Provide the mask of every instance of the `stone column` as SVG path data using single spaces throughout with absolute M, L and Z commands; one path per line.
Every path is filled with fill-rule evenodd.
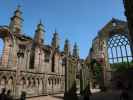
M 47 92 L 48 86 L 48 77 L 45 73 L 44 75 L 44 95 L 48 95 L 48 90 Z
M 65 94 L 64 95 L 66 100 L 70 97 L 74 98 L 78 97 L 76 95 L 76 60 L 74 58 L 70 57 L 66 58 L 66 64 L 65 68 L 66 66 L 65 71 Z
M 90 85 L 89 81 L 91 81 L 89 79 L 90 75 L 89 74 L 89 70 L 85 64 L 84 66 L 83 64 L 82 69 L 80 69 L 80 93 L 83 94 L 84 90 L 89 86 L 90 88 L 89 84 Z
M 69 78 L 68 74 L 69 76 L 69 70 L 68 72 L 69 68 L 68 65 L 69 67 L 68 61 L 68 57 L 66 57 L 65 60 L 65 92 L 66 94 L 69 90 Z
M 40 65 L 40 51 L 38 47 L 35 47 L 34 57 L 35 55 L 34 60 L 34 68 L 38 73 L 38 69 Z
M 83 77 L 84 79 L 83 74 L 83 69 L 80 69 L 80 93 L 82 96 L 84 89 L 84 80 Z
M 4 39 L 4 47 L 3 51 L 2 60 L 1 62 L 4 67 L 7 66 L 9 57 L 10 45 L 11 45 L 10 42 L 9 38 L 7 37 L 5 38 Z
M 104 83 L 105 87 L 109 88 L 111 84 L 111 80 L 110 82 L 111 78 L 111 70 L 108 58 L 108 51 L 106 39 L 105 41 L 104 39 L 103 50 L 105 50 L 103 53 L 103 64 L 104 78 Z
M 23 53 L 23 52 L 19 51 L 17 54 L 18 59 L 18 63 L 16 65 L 16 77 L 15 86 L 16 84 L 15 95 L 17 99 L 19 97 L 21 93 L 20 88 L 20 77 L 22 65 L 22 61 L 21 63 L 22 60 L 21 60 L 23 56 L 24 58 Z

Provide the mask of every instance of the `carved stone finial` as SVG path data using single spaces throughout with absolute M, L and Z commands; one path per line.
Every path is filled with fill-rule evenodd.
M 64 49 L 64 53 L 68 55 L 72 54 L 71 53 L 70 48 L 70 44 L 68 39 L 65 40 Z
M 77 45 L 77 43 L 75 43 L 73 49 L 73 56 L 75 57 L 79 57 L 79 49 Z
M 59 47 L 59 36 L 55 28 L 55 32 L 53 33 L 52 44 L 51 42 L 52 47 L 56 48 L 57 50 Z
M 35 44 L 42 44 L 44 41 L 44 34 L 45 30 L 44 29 L 44 24 L 43 26 L 41 19 L 37 25 L 37 28 L 36 29 L 34 38 Z
M 23 20 L 21 15 L 22 13 L 20 9 L 21 6 L 19 4 L 14 12 L 14 14 L 11 18 L 11 21 L 9 25 L 10 29 L 11 32 L 14 33 L 21 33 L 22 25 Z

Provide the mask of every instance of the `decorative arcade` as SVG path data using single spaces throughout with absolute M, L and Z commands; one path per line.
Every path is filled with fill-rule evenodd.
M 129 84 L 133 86 L 133 78 L 131 77 L 133 72 L 133 48 L 132 43 L 133 45 L 132 32 L 133 26 L 132 19 L 133 21 L 131 9 L 132 7 L 127 6 L 130 4 L 133 4 L 131 0 L 123 0 L 124 2 L 125 12 L 128 22 L 127 22 L 113 18 L 99 31 L 97 35 L 92 42 L 92 46 L 86 59 L 81 59 L 79 56 L 79 49 L 76 42 L 73 47 L 73 51 L 71 51 L 70 43 L 68 39 L 65 39 L 64 50 L 60 51 L 59 38 L 59 34 L 55 31 L 52 38 L 51 45 L 44 44 L 45 38 L 44 39 L 45 32 L 45 28 L 41 20 L 36 27 L 34 38 L 25 35 L 22 30 L 22 24 L 23 22 L 22 13 L 19 6 L 14 12 L 14 14 L 10 21 L 9 25 L 4 25 L 0 26 L 0 45 L 1 43 L 0 52 L 0 92 L 3 87 L 7 90 L 11 90 L 14 97 L 19 97 L 23 91 L 26 91 L 28 97 L 47 95 L 51 94 L 60 93 L 64 93 L 64 96 L 69 97 L 74 96 L 79 91 L 81 95 L 87 88 L 98 88 L 102 89 L 109 88 L 117 88 L 118 84 L 122 84 L 126 86 Z M 123 82 L 122 80 L 126 80 Z
M 21 18 L 22 12 L 20 11 L 20 7 L 18 7 L 15 11 L 13 17 L 11 17 L 10 25 L 6 25 L 0 26 L 0 41 L 2 46 L 0 48 L 0 92 L 3 87 L 7 90 L 11 90 L 13 96 L 18 97 L 20 96 L 22 92 L 26 92 L 28 98 L 29 97 L 38 96 L 51 94 L 68 92 L 76 81 L 76 74 L 79 73 L 82 68 L 81 64 L 81 60 L 79 56 L 79 50 L 77 44 L 75 43 L 73 50 L 73 52 L 71 52 L 70 45 L 69 41 L 67 39 L 65 42 L 63 51 L 60 50 L 59 41 L 59 34 L 55 31 L 53 34 L 51 45 L 44 44 L 45 37 L 44 39 L 45 31 L 44 26 L 41 21 L 37 25 L 35 32 L 34 38 L 32 38 L 23 34 L 22 29 L 22 24 L 24 20 Z M 76 83 L 75 86 L 76 88 Z

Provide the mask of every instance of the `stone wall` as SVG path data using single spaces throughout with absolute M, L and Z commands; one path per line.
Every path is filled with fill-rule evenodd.
M 127 22 L 117 19 L 111 18 L 113 19 L 109 21 L 98 33 L 95 39 L 93 40 L 92 47 L 89 57 L 88 57 L 91 63 L 91 60 L 95 59 L 96 60 L 101 64 L 103 73 L 103 77 L 104 85 L 107 87 L 109 87 L 111 82 L 111 73 L 112 71 L 110 67 L 109 57 L 108 50 L 109 47 L 108 42 L 111 37 L 115 35 L 122 35 L 126 37 L 127 37 L 128 40 L 131 41 L 130 38 L 128 29 Z M 132 46 L 130 43 L 130 47 L 132 51 Z M 112 44 L 115 45 L 115 44 L 116 43 Z
M 12 40 L 7 36 L 3 37 L 0 37 L 0 38 L 4 40 L 4 46 L 3 53 L 0 66 L 0 91 L 3 87 L 4 88 L 12 90 L 12 94 L 17 97 L 19 97 L 22 91 L 26 91 L 28 97 L 44 95 L 50 94 L 59 93 L 64 91 L 64 81 L 65 76 L 64 78 L 65 71 L 64 73 L 65 68 L 63 64 L 62 63 L 62 59 L 63 59 L 60 52 L 59 53 L 55 51 L 51 48 L 46 46 L 34 46 L 35 53 L 32 53 L 33 48 L 33 44 L 32 39 L 28 38 L 25 36 L 20 35 L 18 36 L 13 35 L 14 38 L 16 42 L 13 44 Z M 34 55 L 33 62 L 34 60 L 34 66 L 33 64 L 31 69 L 30 67 L 30 61 L 33 56 L 30 55 Z M 53 73 L 51 69 L 52 67 L 52 63 L 54 63 L 54 66 L 55 70 Z M 54 55 L 55 60 L 52 60 L 52 53 L 56 53 Z M 5 34 L 3 33 L 5 32 L 1 33 L 0 34 Z M 44 56 L 47 55 L 49 56 Z

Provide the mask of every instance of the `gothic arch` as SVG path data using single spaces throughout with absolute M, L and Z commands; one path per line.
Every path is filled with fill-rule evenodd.
M 23 76 L 20 81 L 20 83 L 24 88 L 25 83 L 26 85 L 26 80 Z
M 0 26 L 0 38 L 5 39 L 3 38 L 9 37 L 9 38 L 11 41 L 11 45 L 14 45 L 14 37 L 10 31 L 9 30 L 7 26 Z
M 112 77 L 114 70 L 112 69 L 112 65 L 118 63 L 126 61 L 127 63 L 131 61 L 132 61 L 132 59 L 133 47 L 132 47 L 130 38 L 128 32 L 129 32 L 128 29 L 127 23 L 124 21 L 122 21 L 114 18 L 106 24 L 98 33 L 98 34 L 94 40 L 92 42 L 92 50 L 90 51 L 91 61 L 94 59 L 96 59 L 101 64 L 102 70 L 103 76 L 102 74 L 103 84 L 107 85 L 108 87 L 112 79 Z M 123 51 L 124 50 L 126 51 Z M 124 60 L 125 59 L 127 60 Z
M 10 65 L 11 63 L 15 63 L 15 60 L 11 58 L 13 58 L 15 56 L 13 52 L 12 54 L 12 52 L 15 46 L 15 39 L 12 33 L 11 34 L 7 26 L 0 26 L 0 39 L 4 40 L 3 41 L 3 45 L 4 45 L 2 49 L 1 48 L 0 52 L 2 52 L 0 61 L 2 65 Z
M 113 18 L 113 19 L 104 26 L 99 32 L 98 36 L 94 39 L 93 46 L 94 47 L 99 47 L 97 48 L 93 48 L 93 50 L 96 55 L 95 55 L 97 60 L 97 57 L 99 60 L 99 58 L 101 59 L 102 58 L 104 63 L 106 63 L 107 70 L 108 69 L 110 69 L 110 63 L 115 62 L 120 62 L 119 59 L 119 58 L 123 58 L 124 55 L 119 56 L 119 55 L 123 49 L 121 49 L 123 45 L 124 46 L 128 46 L 128 50 L 130 54 L 131 55 L 127 55 L 126 52 L 122 54 L 126 54 L 127 60 L 128 58 L 127 56 L 129 56 L 131 62 L 132 58 L 132 47 L 130 43 L 131 43 L 129 34 L 127 33 L 129 32 L 128 29 L 127 23 L 123 21 L 116 19 Z M 115 51 L 115 55 L 117 56 L 114 58 L 113 53 L 111 52 Z M 117 47 L 120 47 L 121 51 L 120 49 L 118 53 Z M 115 61 L 114 60 L 115 59 L 117 59 L 117 61 Z M 114 61 L 111 61 L 109 60 L 114 59 L 112 60 Z M 116 50 L 111 50 L 114 49 Z M 127 61 L 129 61 L 128 59 Z
M 36 78 L 31 78 L 31 83 L 32 87 L 35 87 L 36 86 L 35 79 Z
M 7 84 L 8 88 L 8 89 L 13 90 L 13 85 L 14 81 L 12 76 L 10 76 L 7 82 L 8 86 Z
M 7 77 L 5 76 L 3 76 L 0 81 L 1 90 L 2 88 L 6 88 L 7 82 Z
M 108 46 L 108 53 L 109 63 L 115 63 L 124 62 L 128 62 L 132 61 L 132 56 L 131 51 L 130 44 L 129 40 L 127 36 L 122 34 L 114 34 L 116 35 L 112 35 L 109 39 L 107 44 Z
M 31 84 L 30 77 L 28 77 L 26 81 L 26 87 L 29 88 Z

